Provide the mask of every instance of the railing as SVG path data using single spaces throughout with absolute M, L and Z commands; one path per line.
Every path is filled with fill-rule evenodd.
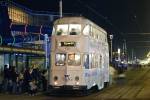
M 24 48 L 20 48 L 8 46 L 0 46 L 0 52 L 5 53 L 15 53 L 28 54 L 41 55 L 45 56 L 43 55 L 45 55 L 45 51 L 44 50 L 34 49 Z

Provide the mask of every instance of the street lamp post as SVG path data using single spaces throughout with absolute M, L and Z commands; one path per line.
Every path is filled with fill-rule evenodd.
M 60 18 L 62 18 L 62 8 L 63 10 L 62 4 L 62 0 L 60 0 L 59 3 L 59 8 Z
M 120 56 L 121 50 L 122 49 L 118 48 L 118 59 L 119 63 L 121 60 Z
M 110 41 L 111 45 L 110 50 L 111 48 L 110 60 L 112 63 L 112 45 L 113 35 L 109 35 L 110 37 Z

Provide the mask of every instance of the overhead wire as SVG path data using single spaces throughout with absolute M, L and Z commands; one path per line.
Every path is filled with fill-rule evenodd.
M 77 0 L 79 3 L 83 5 L 94 13 L 98 16 L 106 21 L 106 23 L 107 23 L 111 26 L 124 38 L 123 32 L 118 29 L 114 24 L 111 24 L 113 23 L 109 20 L 107 19 L 109 18 L 105 17 L 93 8 L 87 4 L 80 0 Z

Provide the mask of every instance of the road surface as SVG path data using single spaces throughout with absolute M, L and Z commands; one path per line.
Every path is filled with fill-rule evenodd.
M 35 96 L 28 96 L 27 94 L 17 95 L 0 94 L 0 100 L 150 100 L 150 68 L 148 67 L 143 67 L 145 68 L 137 69 L 132 69 L 126 72 L 125 71 L 126 78 L 116 79 L 114 84 L 98 92 L 90 94 L 91 95 L 79 97 L 73 96 L 46 96 L 42 94 L 39 94 Z

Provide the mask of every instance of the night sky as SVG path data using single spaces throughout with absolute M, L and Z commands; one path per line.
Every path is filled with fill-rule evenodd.
M 66 13 L 71 13 L 77 15 L 81 15 L 88 18 L 97 24 L 105 29 L 109 34 L 113 34 L 114 36 L 113 44 L 114 44 L 113 48 L 115 51 L 118 47 L 122 49 L 123 40 L 125 39 L 127 43 L 127 47 L 129 55 L 131 55 L 131 51 L 133 50 L 134 52 L 134 56 L 137 56 L 137 58 L 144 58 L 150 49 L 150 44 L 149 46 L 150 40 L 150 0 L 63 0 L 63 12 Z M 59 10 L 59 0 L 11 0 L 13 1 L 20 4 L 33 10 L 38 10 L 45 11 L 58 12 Z

